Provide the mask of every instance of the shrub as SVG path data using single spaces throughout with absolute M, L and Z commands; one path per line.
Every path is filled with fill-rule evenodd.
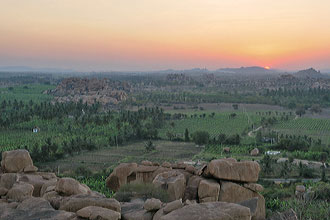
M 92 171 L 89 169 L 83 166 L 80 166 L 76 168 L 74 172 L 76 176 L 81 176 L 88 177 L 92 175 Z
M 193 135 L 193 140 L 196 144 L 200 145 L 207 144 L 209 142 L 209 138 L 210 136 L 208 132 L 206 131 L 196 131 Z
M 129 201 L 133 198 L 140 198 L 144 200 L 151 198 L 156 198 L 162 201 L 163 202 L 167 202 L 168 200 L 168 196 L 167 192 L 163 189 L 156 186 L 150 183 L 148 184 L 139 183 L 135 183 L 133 184 L 126 184 L 122 186 L 119 190 L 114 196 L 117 200 L 121 202 L 125 202 Z

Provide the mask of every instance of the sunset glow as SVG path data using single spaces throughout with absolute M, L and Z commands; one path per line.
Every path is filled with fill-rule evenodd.
M 31 0 L 27 1 L 11 0 L 2 0 L 0 10 L 0 66 L 19 65 L 70 68 L 80 70 L 153 70 L 173 68 L 181 69 L 186 68 L 203 67 L 214 69 L 222 67 L 251 66 L 260 66 L 289 69 L 299 69 L 312 66 L 318 69 L 330 68 L 330 0 L 311 1 L 307 0 L 280 0 L 276 1 L 242 0 L 179 0 L 169 0 L 165 1 L 155 0 Z

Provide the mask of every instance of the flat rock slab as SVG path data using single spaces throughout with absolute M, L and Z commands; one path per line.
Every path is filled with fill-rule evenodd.
M 174 220 L 178 219 L 183 220 L 250 220 L 251 218 L 250 209 L 246 207 L 237 204 L 222 202 L 212 202 L 208 203 L 188 205 L 180 209 L 175 210 L 168 214 L 161 217 L 160 220 Z
M 233 159 L 221 159 L 217 160 L 214 160 L 210 162 L 207 166 L 206 170 L 204 171 L 204 175 L 213 177 L 220 180 L 226 180 L 244 182 L 257 182 L 259 173 L 260 171 L 260 167 L 258 163 L 253 161 L 249 161 L 237 162 Z

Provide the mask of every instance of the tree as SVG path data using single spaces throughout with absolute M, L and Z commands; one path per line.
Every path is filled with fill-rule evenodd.
M 149 141 L 147 141 L 146 145 L 145 143 L 145 148 L 147 152 L 148 152 L 152 151 L 156 149 L 154 145 L 150 139 Z
M 186 127 L 185 131 L 184 137 L 185 135 L 185 141 L 188 142 L 190 141 L 189 132 L 187 128 Z
M 272 162 L 273 162 L 270 156 L 269 155 L 265 155 L 261 161 L 260 162 L 262 166 L 262 168 L 265 174 L 270 174 L 272 171 Z
M 208 132 L 206 131 L 196 131 L 193 135 L 193 140 L 197 145 L 201 145 L 206 144 L 209 142 L 209 138 L 210 136 Z
M 297 108 L 295 113 L 297 114 L 295 115 L 299 115 L 301 117 L 304 113 L 305 115 L 305 109 L 302 107 L 298 107 L 300 108 Z
M 310 109 L 311 112 L 314 113 L 321 113 L 322 112 L 322 108 L 319 106 L 321 105 L 316 104 L 312 105 L 312 107 Z

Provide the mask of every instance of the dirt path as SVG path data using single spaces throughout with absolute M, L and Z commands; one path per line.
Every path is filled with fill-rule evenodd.
M 251 137 L 253 137 L 253 133 L 258 131 L 258 130 L 262 129 L 262 126 L 261 126 L 257 128 L 248 132 L 248 136 Z

